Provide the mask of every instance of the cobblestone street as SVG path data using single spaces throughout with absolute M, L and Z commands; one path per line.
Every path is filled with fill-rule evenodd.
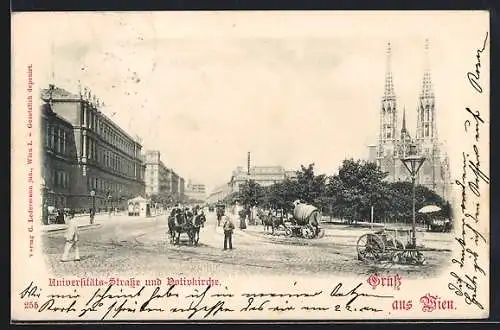
M 344 225 L 322 225 L 326 230 L 325 237 L 317 239 L 308 239 L 273 236 L 265 232 L 262 226 L 250 226 L 245 230 L 236 229 L 233 239 L 234 249 L 226 251 L 222 250 L 223 236 L 222 228 L 217 228 L 215 214 L 209 213 L 205 227 L 201 229 L 199 246 L 189 246 L 186 238 L 181 235 L 181 244 L 178 246 L 171 244 L 166 233 L 167 229 L 166 216 L 147 218 L 120 216 L 98 219 L 98 226 L 80 229 L 80 245 L 81 261 L 60 262 L 64 239 L 64 230 L 44 233 L 44 249 L 47 261 L 55 276 L 106 276 L 120 274 L 131 276 L 149 275 L 153 273 L 163 276 L 177 276 L 231 274 L 276 274 L 293 273 L 298 275 L 317 274 L 369 274 L 377 271 L 403 274 L 408 277 L 432 275 L 440 271 L 441 266 L 446 265 L 450 259 L 449 244 L 452 239 L 451 234 L 437 233 L 419 233 L 419 239 L 426 247 L 434 250 L 424 252 L 428 264 L 421 266 L 395 265 L 390 263 L 370 264 L 357 260 L 356 243 L 359 236 L 371 230 L 366 228 L 350 228 Z

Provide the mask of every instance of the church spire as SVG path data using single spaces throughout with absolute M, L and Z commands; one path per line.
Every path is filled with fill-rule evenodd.
M 424 75 L 422 81 L 422 87 L 420 97 L 423 98 L 433 98 L 434 96 L 430 71 L 429 47 L 429 40 L 427 39 L 426 38 L 424 47 L 425 51 L 424 71 Z
M 424 47 L 425 51 L 424 68 L 424 72 L 422 80 L 422 86 L 418 100 L 417 113 L 417 139 L 429 140 L 433 140 L 437 139 L 436 117 L 435 112 L 435 96 L 433 90 L 430 69 L 429 42 L 426 38 Z
M 405 108 L 404 106 L 403 111 L 402 127 L 402 132 L 405 131 L 406 131 L 406 123 L 405 112 Z
M 394 88 L 393 81 L 391 64 L 392 58 L 392 51 L 391 44 L 389 41 L 387 45 L 386 56 L 386 65 L 385 84 L 384 99 L 389 100 L 394 100 L 395 98 Z
M 379 146 L 385 145 L 385 150 L 379 149 L 379 155 L 384 154 L 393 154 L 395 141 L 397 140 L 397 113 L 396 96 L 394 91 L 394 87 L 391 67 L 392 53 L 391 43 L 389 42 L 386 49 L 386 69 L 385 78 L 384 93 L 381 101 L 380 116 Z

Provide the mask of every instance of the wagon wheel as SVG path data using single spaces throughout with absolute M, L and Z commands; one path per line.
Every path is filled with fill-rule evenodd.
M 365 234 L 361 236 L 358 240 L 357 245 L 358 259 L 365 261 L 380 261 L 382 258 L 385 250 L 385 246 L 383 240 L 378 236 L 374 234 Z
M 287 237 L 291 237 L 293 233 L 292 229 L 291 229 L 287 227 L 285 227 L 285 234 Z
M 323 228 L 318 228 L 318 233 L 317 238 L 323 238 L 325 235 L 325 229 Z
M 314 230 L 313 230 L 309 227 L 306 226 L 306 227 L 301 228 L 301 232 L 303 237 L 306 238 L 310 239 L 314 238 L 315 235 Z

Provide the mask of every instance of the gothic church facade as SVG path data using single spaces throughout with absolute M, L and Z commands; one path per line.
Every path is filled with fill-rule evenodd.
M 419 155 L 426 158 L 419 172 L 416 183 L 427 187 L 448 201 L 451 187 L 451 183 L 448 158 L 438 138 L 438 132 L 436 124 L 436 116 L 435 97 L 432 84 L 428 54 L 428 43 L 426 39 L 425 49 L 426 53 L 426 63 L 423 76 L 421 89 L 417 103 L 417 121 L 415 138 L 411 137 L 407 129 L 406 116 L 404 106 L 401 126 L 400 130 L 398 126 L 398 107 L 391 67 L 391 46 L 389 42 L 387 49 L 387 64 L 385 78 L 385 86 L 380 108 L 380 131 L 377 145 L 370 146 L 370 153 L 369 160 L 377 163 L 381 169 L 388 174 L 386 180 L 390 182 L 405 181 L 410 181 L 410 175 L 401 160 L 409 155 L 410 145 L 415 145 Z

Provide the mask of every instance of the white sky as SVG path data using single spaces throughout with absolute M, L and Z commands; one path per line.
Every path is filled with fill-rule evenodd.
M 315 162 L 318 173 L 334 174 L 345 157 L 367 158 L 367 144 L 376 143 L 379 126 L 380 99 L 383 94 L 386 42 L 391 41 L 393 56 L 392 68 L 400 118 L 405 105 L 409 131 L 414 137 L 416 107 L 423 71 L 425 37 L 430 39 L 430 61 L 437 103 L 438 128 L 441 139 L 452 140 L 454 128 L 449 124 L 455 110 L 464 107 L 463 99 L 457 97 L 464 88 L 466 72 L 473 69 L 475 48 L 481 45 L 488 27 L 485 17 L 472 12 L 450 13 L 426 12 L 391 13 L 345 12 L 267 12 L 184 12 L 158 13 L 79 13 L 39 14 L 29 33 L 39 42 L 33 51 L 39 54 L 39 64 L 34 68 L 40 88 L 49 83 L 52 70 L 56 85 L 76 93 L 78 79 L 108 105 L 103 110 L 127 131 L 142 137 L 144 149 L 159 149 L 163 162 L 184 177 L 207 185 L 208 190 L 229 180 L 232 171 L 237 165 L 246 166 L 247 151 L 251 151 L 254 165 L 282 165 L 288 169 L 297 169 L 300 165 Z

